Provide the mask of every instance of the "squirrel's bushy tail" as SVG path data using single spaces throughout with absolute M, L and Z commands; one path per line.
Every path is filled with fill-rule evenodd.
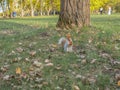
M 66 38 L 65 37 L 61 37 L 58 42 L 58 44 L 61 44 L 66 41 Z

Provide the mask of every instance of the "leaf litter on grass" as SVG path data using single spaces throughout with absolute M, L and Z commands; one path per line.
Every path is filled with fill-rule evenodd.
M 98 29 L 97 31 L 92 27 L 93 28 L 89 30 L 91 31 L 79 31 L 79 33 L 72 33 L 74 42 L 75 50 L 76 51 L 72 53 L 74 54 L 66 53 L 62 52 L 59 47 L 57 47 L 57 38 L 66 34 L 65 33 L 69 31 L 62 32 L 60 30 L 61 34 L 57 32 L 47 28 L 49 32 L 44 31 L 31 38 L 33 39 L 27 40 L 32 37 L 29 37 L 28 37 L 22 41 L 18 42 L 18 43 L 15 49 L 10 52 L 8 56 L 9 58 L 12 62 L 10 64 L 8 60 L 9 69 L 7 69 L 4 65 L 2 66 L 0 71 L 2 79 L 5 83 L 8 82 L 12 84 L 9 84 L 15 88 L 21 88 L 29 83 L 28 88 L 31 87 L 32 89 L 37 88 L 38 90 L 46 87 L 43 86 L 45 86 L 54 89 L 70 90 L 72 88 L 76 90 L 81 90 L 82 87 L 90 87 L 94 86 L 98 88 L 99 89 L 101 89 L 101 85 L 105 86 L 104 89 L 109 87 L 116 88 L 119 81 L 119 75 L 120 77 L 119 70 L 119 60 L 115 60 L 110 53 L 101 50 L 97 48 L 100 45 L 106 46 L 108 44 L 104 38 L 104 42 L 99 41 L 97 36 L 95 35 L 99 34 Z M 15 66 L 15 68 L 20 67 L 21 67 L 22 71 L 21 75 L 17 75 L 15 74 L 15 70 L 12 71 L 11 66 Z M 22 63 L 26 63 L 26 64 L 25 68 L 22 67 Z M 104 83 L 105 85 L 101 84 L 105 81 L 109 81 Z M 103 75 L 108 75 L 111 77 L 109 78 L 108 77 Z M 106 32 L 102 31 L 101 33 L 103 34 Z M 84 34 L 88 35 L 88 37 L 86 36 L 85 38 Z M 58 37 L 54 39 L 54 36 Z M 116 47 L 119 48 L 119 45 Z M 105 80 L 104 77 L 107 78 Z M 111 81 L 107 80 L 108 79 L 111 79 L 109 80 Z M 83 84 L 78 84 L 81 83 Z

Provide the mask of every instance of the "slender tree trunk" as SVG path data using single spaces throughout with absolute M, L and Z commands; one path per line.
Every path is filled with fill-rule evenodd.
M 24 11 L 25 10 L 21 9 L 21 17 L 25 16 L 24 15 Z
M 21 0 L 21 6 L 20 4 L 21 8 L 21 17 L 25 16 L 24 15 L 23 4 L 23 0 Z
M 12 18 L 12 14 L 10 6 L 10 1 L 8 0 L 7 4 L 9 13 L 8 16 L 10 18 Z
M 33 18 L 34 14 L 34 9 L 31 9 L 31 15 Z
M 36 0 L 36 2 L 34 6 L 32 0 L 30 0 L 31 13 L 32 18 L 34 16 L 34 12 L 38 3 L 39 0 Z
M 40 14 L 42 17 L 43 13 L 42 15 L 43 11 L 43 0 L 40 0 Z
M 50 13 L 51 9 L 50 11 L 50 8 L 48 11 L 47 9 L 47 14 L 49 17 Z
M 31 10 L 31 15 L 33 18 L 34 14 L 34 10 L 32 0 L 30 0 L 30 4 Z
M 57 25 L 57 27 L 62 28 L 67 28 L 78 27 L 80 28 L 84 26 L 89 26 L 90 24 L 90 3 L 89 5 L 90 1 L 91 0 L 61 0 L 60 12 L 59 19 Z
M 5 10 L 3 2 L 0 3 L 2 9 L 3 13 L 2 14 L 4 18 L 5 16 Z
M 53 11 L 53 15 L 55 15 L 56 11 L 54 9 Z
M 42 8 L 40 11 L 40 14 L 42 17 L 43 13 Z

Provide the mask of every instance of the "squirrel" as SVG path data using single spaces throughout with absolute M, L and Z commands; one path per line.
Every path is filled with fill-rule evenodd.
M 69 33 L 65 35 L 67 36 L 65 37 L 61 37 L 58 42 L 59 45 L 63 45 L 62 46 L 65 52 L 72 52 L 73 50 L 73 43 L 70 33 Z

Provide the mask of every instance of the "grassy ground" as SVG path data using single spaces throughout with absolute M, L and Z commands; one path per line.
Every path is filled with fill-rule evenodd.
M 117 85 L 120 78 L 120 15 L 110 15 L 112 16 L 104 15 L 92 15 L 91 18 L 91 27 L 85 27 L 80 30 L 79 29 L 67 30 L 61 31 L 63 30 L 57 30 L 55 27 L 58 17 L 56 16 L 44 17 L 26 18 L 4 19 L 0 19 L 0 90 L 80 90 L 120 90 L 120 86 Z M 66 53 L 62 51 L 61 47 L 57 47 L 58 40 L 61 36 L 65 36 L 69 31 L 72 35 L 72 37 L 74 44 L 75 51 L 71 53 Z M 16 68 L 20 67 L 21 71 L 17 75 Z

